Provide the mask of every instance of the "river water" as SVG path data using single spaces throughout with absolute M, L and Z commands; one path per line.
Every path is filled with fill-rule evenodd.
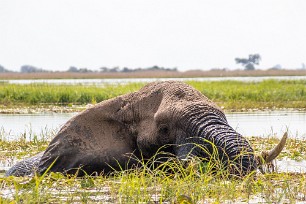
M 137 82 L 146 83 L 156 81 L 174 80 L 181 81 L 222 81 L 229 80 L 249 82 L 258 82 L 271 79 L 278 80 L 306 80 L 306 76 L 264 76 L 260 77 L 205 77 L 183 78 L 132 78 L 110 79 L 28 79 L 4 80 L 0 80 L 0 83 L 23 84 L 38 83 L 61 84 L 72 84 L 70 85 L 77 84 L 90 85 L 117 84 L 124 84 L 133 82 Z
M 240 133 L 245 136 L 276 137 L 280 138 L 287 129 L 289 130 L 289 136 L 295 138 L 306 139 L 306 111 L 301 111 L 285 110 L 283 111 L 266 111 L 244 112 L 230 112 L 226 113 L 229 124 Z M 33 139 L 36 134 L 38 139 L 47 136 L 52 130 L 54 134 L 66 121 L 78 113 L 41 113 L 39 114 L 0 114 L 0 140 L 2 135 L 2 137 L 9 140 L 13 140 L 18 138 L 24 133 Z
M 287 129 L 289 130 L 289 137 L 301 139 L 306 139 L 306 111 L 296 111 L 285 110 L 281 111 L 267 111 L 245 112 L 230 112 L 226 113 L 229 124 L 244 136 L 275 137 L 280 138 Z M 26 138 L 32 140 L 35 136 L 38 139 L 50 139 L 54 136 L 61 126 L 78 113 L 40 113 L 38 114 L 0 114 L 0 139 L 13 140 L 26 136 Z M 306 161 L 296 161 L 288 159 L 284 159 L 277 162 L 278 164 L 278 171 L 285 172 L 306 172 Z M 12 164 L 16 162 L 15 160 L 0 160 L 0 173 L 9 168 Z

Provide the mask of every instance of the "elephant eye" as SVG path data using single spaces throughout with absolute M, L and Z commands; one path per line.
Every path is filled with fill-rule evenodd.
M 159 129 L 159 132 L 164 135 L 167 135 L 169 133 L 169 129 L 168 126 L 164 125 L 161 125 Z

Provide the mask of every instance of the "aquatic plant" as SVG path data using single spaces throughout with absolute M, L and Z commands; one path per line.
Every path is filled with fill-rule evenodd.
M 243 178 L 228 177 L 227 172 L 223 170 L 215 171 L 211 167 L 215 165 L 215 161 L 203 163 L 201 160 L 193 159 L 187 167 L 173 158 L 153 170 L 151 166 L 157 162 L 157 156 L 148 161 L 141 161 L 141 165 L 136 169 L 118 171 L 108 176 L 104 175 L 94 176 L 87 175 L 82 178 L 78 178 L 73 175 L 67 177 L 57 173 L 46 174 L 42 176 L 26 177 L 19 178 L 15 177 L 10 177 L 4 178 L 0 176 L 0 203 L 9 203 L 13 202 L 20 203 L 73 203 L 77 202 L 90 203 L 96 202 L 111 203 L 148 203 L 152 202 L 161 203 L 215 203 L 236 202 L 255 203 L 259 202 L 274 203 L 289 203 L 306 200 L 306 178 L 304 173 L 292 172 L 269 173 L 263 174 L 253 172 L 249 175 Z M 49 141 L 26 141 L 21 137 L 15 141 L 0 141 L 0 151 L 5 158 L 19 155 L 20 158 L 27 157 L 43 150 L 47 145 Z M 306 146 L 306 141 L 292 138 L 287 141 L 286 149 L 280 154 L 280 158 L 290 158 L 295 159 L 293 150 L 298 147 L 298 151 L 305 152 Z M 266 149 L 271 149 L 279 140 L 275 138 L 268 138 L 248 137 L 256 152 Z

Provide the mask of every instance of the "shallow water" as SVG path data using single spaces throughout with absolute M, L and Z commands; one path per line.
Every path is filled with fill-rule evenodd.
M 287 110 L 283 111 L 267 111 L 245 112 L 230 112 L 226 114 L 229 124 L 240 133 L 245 136 L 276 137 L 281 137 L 288 127 L 290 137 L 302 139 L 306 139 L 306 111 L 292 111 Z M 72 117 L 78 113 L 40 113 L 38 114 L 0 114 L 0 138 L 3 137 L 6 139 L 11 140 L 18 138 L 24 133 L 32 137 L 36 135 L 40 138 L 52 130 L 57 130 Z M 34 138 L 27 138 L 32 139 Z
M 146 83 L 156 81 L 174 80 L 181 81 L 222 81 L 229 80 L 249 82 L 259 82 L 265 80 L 271 79 L 280 80 L 295 80 L 306 79 L 306 76 L 264 76 L 262 77 L 205 77 L 183 78 L 132 78 L 110 79 L 28 79 L 4 80 L 0 80 L 0 82 L 4 83 L 19 84 L 42 83 L 59 84 L 76 84 L 91 85 L 96 84 L 94 85 L 113 84 L 124 84 L 134 82 L 139 82 Z
M 50 134 L 52 131 L 56 131 L 72 117 L 78 113 L 41 113 L 37 114 L 0 114 L 0 140 L 2 135 L 3 139 L 12 140 L 20 138 L 22 134 L 26 133 L 28 137 L 27 139 L 33 139 L 34 136 L 37 136 L 38 139 L 40 139 L 46 135 Z
M 230 125 L 240 133 L 245 136 L 252 136 L 269 137 L 271 136 L 280 138 L 288 128 L 290 138 L 291 137 L 302 139 L 306 139 L 306 111 L 282 110 L 284 111 L 267 111 L 245 112 L 240 112 L 226 113 L 226 116 Z
M 302 173 L 306 173 L 306 160 L 297 161 L 286 158 L 285 159 L 279 160 L 277 162 L 277 172 L 289 172 Z

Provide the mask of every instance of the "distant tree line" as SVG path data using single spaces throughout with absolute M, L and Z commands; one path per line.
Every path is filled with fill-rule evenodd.
M 166 68 L 155 65 L 155 66 L 150 67 L 146 68 L 138 68 L 134 69 L 126 67 L 121 68 L 119 67 L 112 67 L 110 68 L 106 67 L 102 67 L 97 71 L 91 70 L 87 68 L 78 68 L 74 66 L 68 67 L 70 68 L 66 71 L 64 72 L 81 73 L 87 73 L 100 72 L 105 73 L 124 72 L 129 72 L 148 71 L 177 71 L 177 68 Z M 41 68 L 38 68 L 34 66 L 30 65 L 23 65 L 22 67 L 21 65 L 20 72 L 23 73 L 36 73 L 47 72 L 51 72 L 53 71 L 48 71 Z M 14 72 L 4 68 L 4 67 L 0 65 L 0 73 L 10 72 Z
M 0 66 L 0 73 L 1 73 L 12 72 L 6 69 L 1 65 Z
M 80 73 L 127 73 L 131 72 L 150 71 L 169 71 L 174 72 L 178 71 L 176 67 L 172 68 L 167 68 L 155 65 L 150 67 L 144 68 L 131 68 L 125 67 L 121 68 L 117 66 L 113 67 L 102 67 L 98 69 L 100 70 L 93 70 L 86 68 L 78 68 L 74 66 L 69 67 L 69 69 L 63 72 Z M 235 58 L 236 63 L 238 64 L 242 64 L 243 65 L 245 70 L 255 70 L 255 65 L 259 65 L 259 63 L 261 60 L 261 56 L 258 54 L 251 54 L 246 58 Z M 23 65 L 20 69 L 20 73 L 35 73 L 48 72 L 52 72 L 54 71 L 50 71 L 30 65 Z M 0 73 L 5 73 L 14 72 L 7 69 L 1 65 L 0 66 Z M 278 64 L 268 69 L 269 70 L 278 70 L 282 69 L 281 65 Z M 214 71 L 218 70 L 219 71 L 226 71 L 229 69 L 225 68 L 213 68 L 210 70 Z M 306 69 L 306 65 L 302 62 L 302 67 L 299 69 L 304 70 Z
M 51 72 L 46 70 L 45 70 L 41 68 L 38 68 L 34 66 L 30 65 L 23 65 L 22 67 L 21 65 L 20 72 L 23 73 L 28 73 L 43 72 Z M 0 67 L 0 73 L 4 73 L 15 72 L 13 71 L 9 71 L 11 70 L 5 69 L 1 64 Z
M 78 68 L 74 66 L 71 66 L 66 72 L 81 73 L 87 73 L 96 72 L 98 71 L 94 71 L 86 68 Z
M 21 65 L 20 72 L 23 73 L 28 73 L 43 72 L 48 72 L 48 71 L 41 69 L 43 68 L 38 68 L 34 66 L 30 65 L 23 65 L 22 67 Z
M 177 71 L 177 68 L 168 68 L 160 67 L 155 65 L 155 66 L 150 67 L 146 68 L 138 68 L 134 69 L 126 67 L 121 68 L 117 66 L 115 67 L 107 68 L 109 67 L 101 67 L 99 71 L 93 71 L 89 69 L 85 68 L 79 68 L 72 66 L 66 71 L 69 72 L 77 72 L 81 73 L 94 72 L 111 73 L 122 72 L 130 72 L 147 71 Z
M 151 67 L 145 68 L 139 68 L 133 69 L 126 67 L 121 68 L 119 67 L 108 68 L 106 67 L 101 67 L 100 70 L 102 72 L 131 72 L 148 71 L 177 71 L 177 68 L 168 68 L 160 67 L 156 65 Z

